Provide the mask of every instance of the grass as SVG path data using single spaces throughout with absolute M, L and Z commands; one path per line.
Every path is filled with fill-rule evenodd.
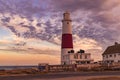
M 0 75 L 4 75 L 17 74 L 38 74 L 40 72 L 38 70 L 32 69 L 18 69 L 14 70 L 8 70 L 0 71 Z

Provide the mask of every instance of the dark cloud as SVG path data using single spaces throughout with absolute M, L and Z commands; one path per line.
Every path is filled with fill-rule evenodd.
M 105 42 L 103 40 L 105 39 L 113 41 L 114 39 L 114 37 L 110 35 L 112 34 L 110 34 L 112 31 L 113 35 L 112 33 L 113 36 L 115 32 L 114 33 L 111 29 L 111 31 L 109 30 L 105 31 L 107 30 L 96 28 L 97 27 L 85 26 L 84 27 L 81 31 L 77 31 L 74 29 L 76 31 L 72 31 L 75 32 L 73 33 L 79 35 L 79 37 L 83 38 L 87 38 L 85 37 L 93 39 L 102 43 L 103 42 Z
M 29 28 L 29 29 L 31 32 L 36 30 L 34 26 L 22 25 L 22 27 L 24 27 Z
M 9 24 L 10 20 L 10 17 L 5 17 L 0 20 L 5 23 L 8 22 Z
M 93 22 L 91 23 L 98 23 L 98 22 L 102 23 L 102 27 L 110 27 L 111 24 L 118 24 L 118 20 L 117 19 L 109 18 L 114 15 L 110 13 L 113 11 L 111 10 L 120 5 L 119 1 L 118 3 L 119 0 L 111 1 L 113 0 L 61 0 L 60 2 L 57 0 L 52 0 L 51 3 L 53 5 L 52 8 L 53 6 L 53 11 L 58 12 L 58 11 L 62 11 L 63 12 L 67 10 L 69 11 L 75 15 L 76 12 L 77 14 L 83 11 L 86 11 L 85 15 L 86 14 L 90 12 L 91 12 L 93 13 L 89 16 L 92 16 L 88 18 L 91 19 L 92 19 Z M 78 14 L 80 15 L 77 15 L 77 16 L 79 20 L 82 19 L 78 16 L 84 16 L 84 14 L 82 15 Z M 89 24 L 89 22 L 86 23 Z M 73 18 L 75 17 L 74 15 Z M 116 14 L 115 12 L 114 14 Z M 118 18 L 117 16 L 116 18 Z M 116 25 L 115 27 L 117 27 Z M 111 14 L 108 14 L 109 13 Z
M 51 0 L 51 4 L 52 4 L 54 8 L 52 9 L 55 11 L 60 11 L 58 10 L 66 11 L 64 10 L 74 11 L 82 9 L 87 10 L 91 10 L 98 11 L 102 9 L 101 7 L 106 0 L 59 0 L 61 1 L 55 0 Z
M 4 14 L 5 13 L 10 13 L 12 15 L 18 14 L 19 15 L 22 17 L 26 17 L 30 19 L 31 18 L 33 17 L 31 16 L 35 16 L 39 17 L 45 15 L 44 13 L 45 9 L 46 8 L 48 7 L 44 7 L 44 5 L 46 1 L 42 0 L 39 1 L 35 0 L 28 0 L 30 1 L 26 0 L 6 0 L 8 1 L 4 0 L 0 0 L 0 13 Z
M 20 33 L 18 32 L 17 31 L 13 26 L 5 26 L 8 28 L 17 36 L 20 37 Z
M 20 42 L 13 45 L 17 46 L 24 46 L 28 43 L 24 42 Z

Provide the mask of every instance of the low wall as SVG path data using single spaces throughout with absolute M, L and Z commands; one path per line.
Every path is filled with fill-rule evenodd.
M 40 65 L 38 66 L 39 70 L 45 72 L 57 72 L 70 71 L 75 71 L 77 67 L 76 66 L 75 64 L 69 65 L 50 65 L 46 64 L 48 65 L 42 65 L 44 66 Z
M 78 65 L 74 64 L 70 65 L 48 65 L 48 64 L 43 66 L 41 65 L 40 64 L 39 68 L 40 71 L 51 72 L 59 72 L 72 71 L 98 71 L 111 70 L 117 70 L 115 69 L 120 70 L 120 64 L 114 63 L 116 64 L 100 64 L 96 63 L 98 64 L 82 64 Z

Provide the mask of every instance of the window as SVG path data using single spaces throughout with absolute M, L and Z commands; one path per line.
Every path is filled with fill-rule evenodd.
M 78 59 L 78 54 L 75 54 L 74 57 L 76 59 Z
M 77 58 L 75 54 L 74 56 L 75 60 Z
M 87 59 L 87 55 L 85 55 L 85 59 Z
M 82 55 L 80 55 L 80 59 L 82 59 Z
M 79 64 L 79 61 L 76 61 L 76 64 Z
M 87 64 L 90 64 L 90 61 L 87 61 Z
M 111 63 L 115 62 L 113 61 L 112 59 Z
M 114 57 L 116 57 L 116 54 L 114 54 Z
M 66 62 L 62 63 L 65 65 L 66 65 Z
M 69 24 L 69 22 L 66 23 Z
M 63 55 L 63 59 L 64 61 L 64 57 Z
M 108 63 L 109 63 L 109 61 L 105 61 Z
M 112 55 L 108 55 L 111 57 L 112 57 Z
M 78 53 L 76 56 L 78 60 Z
M 106 55 L 106 58 L 108 58 L 108 55 Z
M 85 64 L 84 60 L 83 62 L 82 60 L 81 64 Z
M 117 61 L 120 63 L 120 60 Z
M 102 56 L 105 57 L 105 55 Z
M 67 52 L 70 53 L 70 51 Z

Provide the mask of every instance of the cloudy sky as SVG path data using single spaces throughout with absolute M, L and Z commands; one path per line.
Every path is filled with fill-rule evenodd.
M 60 55 L 61 35 L 61 31 L 62 25 L 61 21 L 63 17 L 63 14 L 66 10 L 70 12 L 72 20 L 73 35 L 74 43 L 74 48 L 76 51 L 80 49 L 84 49 L 87 53 L 91 53 L 93 58 L 97 61 L 102 59 L 101 54 L 103 53 L 107 46 L 112 45 L 116 42 L 120 42 L 120 0 L 28 0 L 0 0 L 0 65 L 26 65 L 42 63 L 59 64 L 60 62 Z

